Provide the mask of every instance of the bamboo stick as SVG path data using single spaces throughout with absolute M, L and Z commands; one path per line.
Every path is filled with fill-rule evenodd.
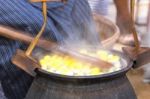
M 39 40 L 45 29 L 47 22 L 47 5 L 45 1 L 41 2 L 43 3 L 43 13 L 44 21 L 43 25 L 41 29 L 37 35 L 33 40 L 27 49 L 25 53 L 27 56 L 30 56 L 33 50 L 37 44 Z
M 140 46 L 137 33 L 134 25 L 134 20 L 135 6 L 135 0 L 131 0 L 130 4 L 131 16 L 133 24 L 132 25 L 132 31 L 135 43 L 135 51 L 136 49 L 137 53 L 140 48 Z

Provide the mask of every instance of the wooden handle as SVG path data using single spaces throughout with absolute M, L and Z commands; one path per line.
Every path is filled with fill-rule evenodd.
M 70 56 L 80 61 L 81 61 L 92 64 L 95 66 L 101 67 L 101 69 L 104 69 L 102 70 L 106 69 L 107 69 L 107 70 L 113 66 L 113 64 L 108 62 L 95 57 L 90 56 L 85 54 L 82 54 L 78 52 L 68 48 L 67 49 L 62 47 L 60 47 L 54 50 L 51 51 L 56 54 L 57 54 Z
M 47 24 L 47 3 L 45 2 L 42 3 L 42 8 L 44 20 L 44 22 L 41 29 L 40 30 L 31 43 L 27 49 L 25 53 L 26 53 L 27 56 L 30 56 L 31 55 L 33 50 L 36 46 L 40 38 L 44 32 L 45 29 Z
M 130 5 L 131 14 L 131 18 L 133 23 L 132 26 L 132 30 L 135 43 L 135 50 L 137 53 L 140 48 L 139 39 L 138 41 L 138 36 L 134 23 L 134 19 L 135 7 L 134 9 L 135 5 L 135 0 L 131 0 Z
M 9 27 L 4 26 L 0 26 L 0 36 L 1 36 L 14 40 L 18 40 L 25 43 L 30 44 L 33 40 L 34 38 L 30 35 L 28 34 L 30 33 L 26 33 L 21 31 L 17 31 Z M 54 42 L 50 42 L 52 41 L 45 40 L 41 38 L 42 39 L 39 39 L 37 46 L 38 46 L 45 49 L 49 49 L 57 46 L 58 45 Z
M 61 2 L 63 0 L 30 0 L 30 2 Z

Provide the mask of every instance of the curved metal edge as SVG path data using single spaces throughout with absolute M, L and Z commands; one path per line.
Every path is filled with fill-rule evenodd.
M 36 68 L 37 75 L 43 76 L 44 77 L 48 77 L 49 79 L 56 80 L 71 82 L 85 82 L 89 81 L 91 82 L 95 80 L 102 80 L 100 81 L 104 80 L 108 80 L 123 76 L 124 75 L 131 69 L 133 65 L 133 61 L 125 55 L 122 53 L 115 51 L 111 51 L 113 52 L 117 54 L 118 54 L 120 53 L 127 62 L 128 65 L 122 69 L 121 70 L 110 73 L 98 75 L 90 76 L 69 76 L 57 74 L 48 72 L 39 68 L 37 70 Z

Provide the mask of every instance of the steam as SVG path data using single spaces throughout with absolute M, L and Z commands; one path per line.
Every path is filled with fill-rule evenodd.
M 85 49 L 89 51 L 93 51 L 97 49 L 101 48 L 100 40 L 100 36 L 98 32 L 96 32 L 96 25 L 94 21 L 92 20 L 87 21 L 89 22 L 85 22 L 79 25 L 78 26 L 73 24 L 72 26 L 72 23 L 69 27 L 70 29 L 65 30 L 65 34 L 63 38 L 64 38 L 60 43 L 59 47 L 61 47 L 65 48 L 66 51 L 72 49 L 70 50 L 78 51 L 82 49 Z M 33 52 L 32 56 L 38 58 L 37 60 L 39 60 L 45 55 L 51 52 L 46 52 L 46 50 L 37 47 Z M 51 49 L 51 46 L 49 50 L 54 50 L 56 49 Z
M 96 31 L 96 27 L 95 23 L 92 19 L 87 22 L 85 22 L 77 26 L 75 25 L 70 25 L 70 27 L 69 31 L 67 31 L 65 32 L 67 36 L 64 39 L 61 43 L 62 48 L 63 47 L 70 48 L 75 50 L 84 49 L 93 50 L 93 49 L 101 47 L 100 40 L 100 36 L 98 32 Z

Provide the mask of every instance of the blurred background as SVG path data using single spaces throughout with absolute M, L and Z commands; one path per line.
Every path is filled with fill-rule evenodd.
M 135 24 L 138 34 L 141 38 L 141 46 L 143 46 L 150 47 L 150 0 L 136 0 L 135 15 Z M 145 68 L 143 69 L 144 68 L 140 68 L 138 69 L 129 71 L 128 73 L 128 77 L 132 84 L 136 92 L 138 99 L 150 99 L 150 83 L 144 82 L 144 70 Z M 114 22 L 116 22 L 116 8 L 114 3 L 113 0 L 109 0 L 109 6 L 108 15 L 105 16 L 107 17 Z M 115 44 L 114 48 L 118 50 L 122 49 L 120 48 L 124 46 L 126 46 L 118 43 L 116 44 Z M 144 67 L 147 67 L 149 66 L 149 68 L 146 68 L 150 70 L 150 64 L 148 64 Z M 149 75 L 149 81 L 150 79 L 150 72 L 149 70 L 148 77 Z

